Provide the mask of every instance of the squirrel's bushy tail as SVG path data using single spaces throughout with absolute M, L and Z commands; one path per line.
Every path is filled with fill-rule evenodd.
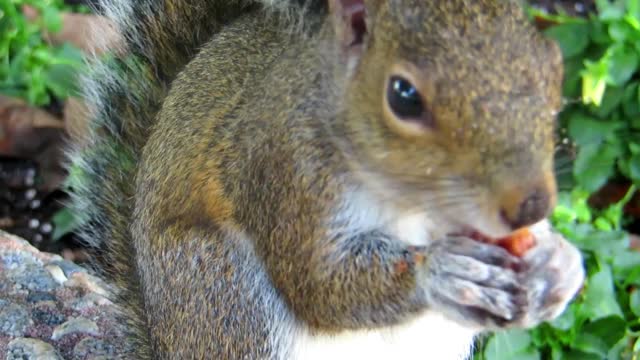
M 325 1 L 297 0 L 102 0 L 98 7 L 102 13 L 114 23 L 122 41 L 116 54 L 90 64 L 90 70 L 83 84 L 85 102 L 89 110 L 89 132 L 85 141 L 70 152 L 74 211 L 83 218 L 82 237 L 96 248 L 121 297 L 122 303 L 130 305 L 124 310 L 136 312 L 127 316 L 128 329 L 144 329 L 144 315 L 135 265 L 135 252 L 130 240 L 129 225 L 132 214 L 135 175 L 140 153 L 170 84 L 180 70 L 189 62 L 199 49 L 220 27 L 254 7 L 269 7 L 279 13 L 298 11 L 311 5 L 323 9 Z M 134 336 L 133 346 L 143 349 L 149 349 L 143 340 L 145 336 Z

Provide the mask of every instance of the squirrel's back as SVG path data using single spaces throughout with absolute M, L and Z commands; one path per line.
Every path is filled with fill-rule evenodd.
M 114 282 L 119 303 L 125 304 L 123 318 L 129 330 L 144 329 L 145 314 L 137 312 L 144 307 L 139 297 L 140 291 L 130 230 L 136 175 L 141 152 L 172 82 L 185 65 L 189 63 L 211 37 L 223 27 L 245 14 L 260 9 L 263 14 L 286 20 L 291 29 L 300 28 L 303 15 L 308 12 L 323 14 L 326 6 L 323 1 L 305 0 L 234 0 L 230 1 L 140 0 L 100 0 L 99 11 L 114 24 L 120 43 L 110 50 L 110 55 L 99 59 L 90 59 L 89 74 L 83 78 L 83 97 L 89 110 L 89 131 L 83 140 L 69 151 L 69 155 L 74 176 L 72 208 L 82 221 L 81 234 L 87 245 L 95 248 L 100 270 Z M 145 336 L 132 336 L 132 345 L 138 355 L 149 354 Z M 94 32 L 93 36 L 99 44 L 103 34 Z

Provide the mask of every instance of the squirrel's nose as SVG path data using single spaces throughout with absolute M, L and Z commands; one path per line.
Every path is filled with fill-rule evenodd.
M 544 177 L 550 180 L 537 183 L 530 186 L 517 186 L 512 189 L 505 192 L 501 201 L 500 214 L 504 222 L 513 230 L 534 224 L 543 219 L 547 216 L 555 205 L 556 194 L 555 193 L 556 189 L 555 180 L 548 176 Z

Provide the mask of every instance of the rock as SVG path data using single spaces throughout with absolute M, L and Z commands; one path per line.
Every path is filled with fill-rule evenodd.
M 58 353 L 53 346 L 38 339 L 24 338 L 16 338 L 8 344 L 8 347 L 6 357 L 7 360 L 38 360 L 42 359 L 51 360 L 61 360 L 63 359 Z
M 53 278 L 50 273 L 43 268 L 36 265 L 30 265 L 28 266 L 22 266 L 9 272 L 7 276 L 14 284 L 14 288 L 17 290 L 26 290 L 42 292 L 52 291 L 60 285 Z
M 31 303 L 44 302 L 48 302 L 50 301 L 55 302 L 57 298 L 53 294 L 45 292 L 31 292 L 26 298 L 27 301 Z
M 54 309 L 48 308 L 37 308 L 32 310 L 31 317 L 37 325 L 54 326 L 60 325 L 64 322 L 66 318 L 63 314 L 58 312 Z
M 52 340 L 56 341 L 67 335 L 79 333 L 83 333 L 92 335 L 96 336 L 99 335 L 99 330 L 97 324 L 94 322 L 84 318 L 74 318 L 60 325 L 55 328 L 51 337 Z
M 17 304 L 10 303 L 2 308 L 0 311 L 0 335 L 13 336 L 23 336 L 27 330 L 33 323 L 29 313 L 24 307 Z
M 59 256 L 40 252 L 23 240 L 0 231 L 0 359 L 89 359 L 94 360 L 101 359 L 127 358 L 126 353 L 127 345 L 124 329 L 124 323 L 117 318 L 118 311 L 115 305 L 105 297 L 109 294 L 109 284 L 94 275 L 91 271 L 63 259 Z
M 62 284 L 66 282 L 67 281 L 67 277 L 59 266 L 51 264 L 48 265 L 44 267 L 50 274 L 54 280 L 60 284 Z
M 87 270 L 75 264 L 68 261 L 53 261 L 55 262 L 50 263 L 59 267 L 67 278 L 71 277 L 72 274 L 77 273 L 87 273 Z
M 95 359 L 99 357 L 111 358 L 114 353 L 114 347 L 111 345 L 106 343 L 102 340 L 91 337 L 87 337 L 79 342 L 74 348 L 73 353 L 75 357 L 82 359 L 88 358 Z
M 94 293 L 89 293 L 83 297 L 73 300 L 70 307 L 77 311 L 82 312 L 99 306 L 108 305 L 112 303 L 102 296 Z

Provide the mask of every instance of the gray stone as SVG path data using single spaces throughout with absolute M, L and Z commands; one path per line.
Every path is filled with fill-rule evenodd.
M 74 299 L 70 305 L 73 310 L 79 311 L 83 311 L 94 308 L 100 306 L 108 305 L 113 304 L 109 300 L 102 296 L 95 293 L 89 293 L 82 297 L 83 298 Z
M 104 340 L 91 337 L 87 337 L 76 344 L 73 351 L 74 356 L 81 359 L 89 358 L 94 359 L 98 357 L 104 357 L 109 358 L 113 356 L 115 351 L 114 346 L 105 342 Z
M 65 316 L 54 309 L 42 308 L 37 308 L 32 310 L 31 316 L 34 322 L 38 324 L 49 326 L 56 326 L 61 324 L 65 322 L 66 318 Z
M 53 279 L 60 284 L 62 284 L 67 281 L 67 278 L 62 269 L 58 266 L 56 265 L 50 264 L 45 266 L 45 268 L 50 274 Z
M 99 329 L 96 323 L 85 318 L 74 318 L 54 328 L 51 338 L 52 340 L 56 341 L 67 335 L 79 333 L 84 333 L 95 336 L 99 335 Z
M 65 276 L 68 278 L 73 274 L 76 273 L 88 273 L 87 270 L 80 266 L 68 261 L 56 261 L 51 264 L 56 265 L 61 268 Z
M 9 343 L 7 349 L 6 360 L 62 360 L 62 358 L 56 351 L 53 346 L 40 340 L 28 338 L 16 338 Z
M 47 292 L 32 292 L 27 296 L 26 300 L 30 303 L 47 302 L 51 301 L 52 302 L 56 302 L 57 299 L 55 295 Z
M 32 266 L 28 266 L 22 269 L 12 271 L 8 275 L 9 280 L 15 283 L 17 290 L 28 289 L 26 290 L 34 291 L 47 292 L 55 290 L 59 285 L 52 277 L 49 272 L 41 267 Z
M 20 252 L 10 251 L 12 252 L 0 253 L 0 263 L 8 270 L 15 269 L 26 264 L 41 264 L 40 260 L 35 258 L 31 253 L 25 252 Z
M 29 326 L 33 325 L 33 321 L 30 316 L 29 312 L 23 307 L 16 304 L 11 303 L 0 309 L 0 334 L 15 337 L 24 335 Z

